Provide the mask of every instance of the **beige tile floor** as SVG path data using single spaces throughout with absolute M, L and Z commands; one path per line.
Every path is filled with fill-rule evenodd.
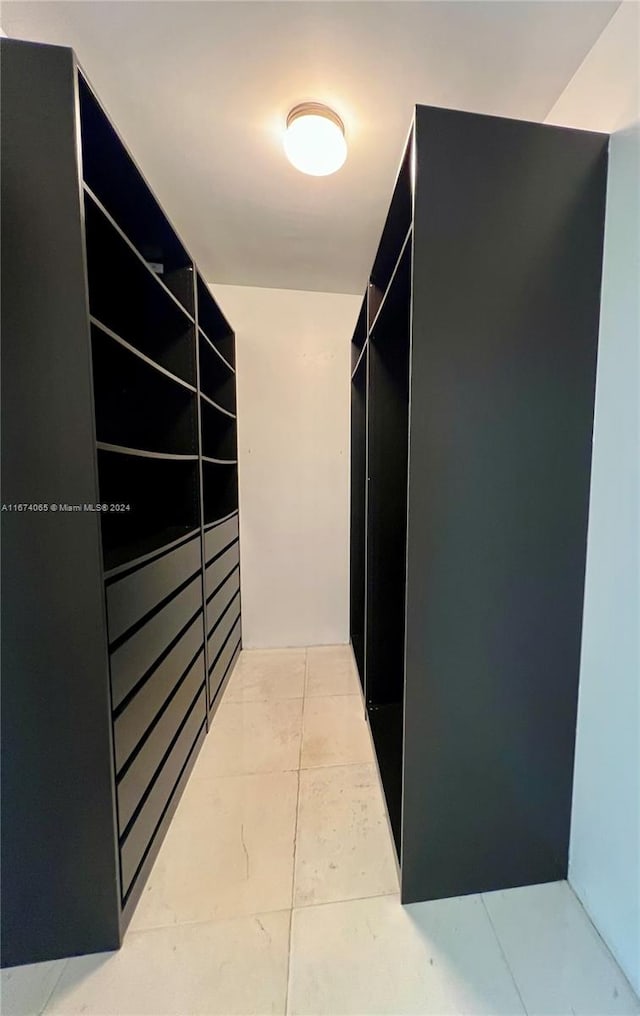
M 2 971 L 2 1014 L 85 1014 L 89 1016 L 280 1014 L 358 1016 L 417 1014 L 528 1014 L 613 1016 L 640 1013 L 639 1002 L 566 882 L 401 907 L 395 862 L 350 648 L 340 646 L 242 653 L 120 951 Z

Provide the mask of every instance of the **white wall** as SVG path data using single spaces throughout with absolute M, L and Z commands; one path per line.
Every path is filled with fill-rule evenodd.
M 218 285 L 211 288 L 236 332 L 243 635 L 245 648 L 344 643 L 349 641 L 349 494 L 350 342 L 360 304 L 360 296 Z
M 638 124 L 639 8 L 634 2 L 621 7 L 548 116 L 549 122 L 613 132 L 610 147 L 590 510 L 569 872 L 569 881 L 636 990 L 640 993 L 640 722 L 639 579 L 640 555 L 639 530 L 640 443 L 639 432 L 640 304 L 637 285 L 640 278 L 640 129 Z

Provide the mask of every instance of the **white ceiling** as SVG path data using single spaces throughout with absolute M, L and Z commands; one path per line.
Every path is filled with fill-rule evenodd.
M 415 102 L 542 121 L 620 4 L 616 2 L 481 2 L 368 2 L 313 2 L 272 0 L 217 2 L 104 2 L 4 1 L 1 24 L 7 35 L 71 46 L 208 282 L 356 293 L 364 289 Z M 349 146 L 348 162 L 336 175 L 325 178 L 304 177 L 287 163 L 281 150 L 281 131 L 288 109 L 305 99 L 329 103 L 344 118 Z

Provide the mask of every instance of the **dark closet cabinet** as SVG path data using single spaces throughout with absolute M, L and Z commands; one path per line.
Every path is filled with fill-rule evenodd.
M 567 869 L 589 493 L 608 142 L 608 136 L 506 119 L 418 106 L 352 345 L 351 636 L 400 867 L 402 900 L 411 902 L 565 878 Z
M 234 335 L 179 238 L 109 120 L 69 49 L 2 39 L 2 115 L 2 959 L 5 966 L 118 947 L 241 647 Z

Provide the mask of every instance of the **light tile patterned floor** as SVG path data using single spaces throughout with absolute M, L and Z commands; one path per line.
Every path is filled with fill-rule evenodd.
M 637 999 L 566 882 L 401 907 L 395 863 L 351 650 L 341 646 L 242 653 L 120 952 L 2 971 L 2 1014 L 84 1014 L 88 1016 L 282 1014 L 329 1016 L 400 1014 L 527 1014 L 615 1016 L 640 1013 Z

